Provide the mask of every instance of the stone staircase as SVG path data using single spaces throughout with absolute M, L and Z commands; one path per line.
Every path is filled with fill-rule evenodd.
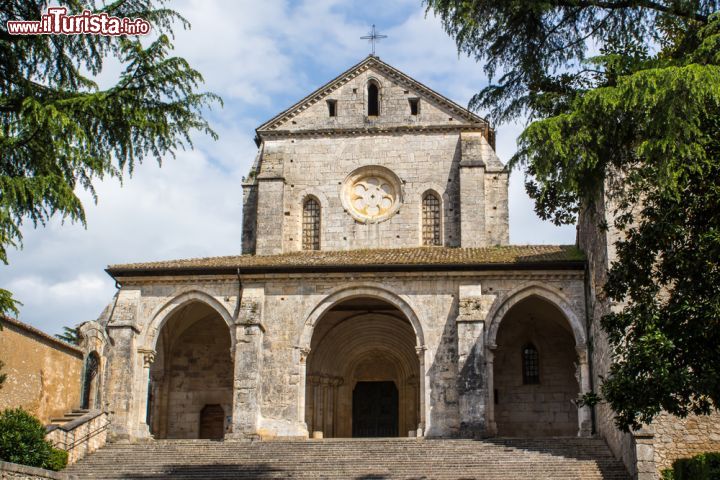
M 78 479 L 168 479 L 346 479 L 369 480 L 394 479 L 418 479 L 490 480 L 525 479 L 630 480 L 621 462 L 615 460 L 603 440 L 591 438 L 548 438 L 544 439 L 495 439 L 480 441 L 464 440 L 382 439 L 334 439 L 299 441 L 274 441 L 249 443 L 226 441 L 194 440 L 162 440 L 139 444 L 110 444 L 67 469 L 67 473 L 76 475 Z
M 85 415 L 91 411 L 87 409 L 74 409 L 71 411 L 66 413 L 61 417 L 50 418 L 50 423 L 47 428 L 54 426 L 60 426 L 70 422 L 76 419 Z

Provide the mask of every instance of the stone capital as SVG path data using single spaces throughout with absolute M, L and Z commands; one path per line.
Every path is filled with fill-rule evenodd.
M 143 364 L 145 368 L 150 368 L 156 357 L 156 351 L 151 349 L 138 349 L 138 353 L 143 356 Z
M 311 350 L 310 348 L 302 348 L 298 347 L 299 355 L 300 355 L 299 359 L 302 364 L 306 363 L 306 362 Z

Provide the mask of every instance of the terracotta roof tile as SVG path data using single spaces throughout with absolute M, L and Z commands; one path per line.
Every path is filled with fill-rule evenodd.
M 263 270 L 284 271 L 347 267 L 416 266 L 489 266 L 529 264 L 548 267 L 561 263 L 577 263 L 579 267 L 585 258 L 582 252 L 572 245 L 536 245 L 524 246 L 514 245 L 482 248 L 457 248 L 435 247 L 384 249 L 371 249 L 340 251 L 304 251 L 273 255 L 249 255 L 214 257 L 127 264 L 110 265 L 107 270 L 112 276 L 125 276 L 140 272 L 147 274 L 161 274 L 176 271 L 201 271 L 216 272 L 234 270 L 256 271 Z

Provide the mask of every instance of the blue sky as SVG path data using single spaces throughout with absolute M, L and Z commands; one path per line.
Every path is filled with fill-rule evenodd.
M 389 37 L 377 44 L 379 58 L 461 104 L 466 104 L 472 95 L 488 83 L 481 67 L 474 60 L 458 55 L 454 42 L 445 34 L 435 16 L 427 15 L 419 0 L 373 0 L 237 1 L 179 0 L 170 5 L 191 22 L 192 30 L 176 29 L 175 54 L 184 57 L 205 76 L 205 89 L 220 94 L 226 105 L 207 114 L 220 137 L 218 141 L 196 134 L 196 148 L 165 160 L 161 168 L 152 160 L 142 165 L 122 185 L 112 180 L 97 183 L 98 204 L 83 192 L 88 221 L 87 229 L 55 219 L 45 229 L 24 228 L 24 249 L 10 252 L 10 265 L 0 267 L 0 283 L 24 303 L 19 319 L 53 334 L 64 327 L 96 318 L 115 293 L 114 281 L 103 272 L 107 264 L 177 258 L 240 254 L 241 234 L 241 176 L 246 175 L 257 149 L 253 142 L 254 128 L 361 60 L 370 52 L 370 45 L 359 37 L 367 34 L 372 24 Z M 559 228 L 536 218 L 523 188 L 522 173 L 513 172 L 510 188 L 510 226 L 512 243 L 574 243 L 575 227 Z M 522 123 L 499 126 L 497 152 L 504 162 L 514 153 Z M 100 78 L 101 84 L 111 84 L 117 76 L 118 67 L 111 62 Z

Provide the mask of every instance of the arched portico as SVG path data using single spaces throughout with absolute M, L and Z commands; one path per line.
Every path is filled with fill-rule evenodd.
M 222 437 L 227 426 L 227 419 L 232 411 L 233 373 L 232 349 L 235 333 L 231 317 L 223 305 L 210 295 L 198 290 L 183 292 L 154 310 L 147 328 L 142 332 L 139 351 L 143 369 L 140 378 L 140 391 L 144 393 L 137 398 L 139 423 L 156 438 L 198 438 L 202 436 L 216 438 Z
M 534 283 L 524 285 L 504 296 L 490 311 L 486 347 L 488 390 L 487 414 L 489 432 L 508 436 L 557 435 L 576 434 L 580 436 L 590 435 L 590 407 L 577 407 L 574 401 L 582 394 L 589 392 L 589 370 L 587 358 L 587 344 L 585 327 L 567 297 L 560 291 L 545 285 Z M 577 421 L 570 421 L 568 416 L 577 416 Z
M 391 292 L 377 286 L 365 284 L 360 286 L 342 287 L 329 295 L 307 315 L 299 343 L 301 351 L 301 383 L 299 416 L 311 431 L 322 431 L 325 437 L 374 436 L 407 436 L 409 431 L 416 432 L 424 428 L 425 408 L 425 384 L 424 339 L 419 320 L 407 302 Z M 395 427 L 388 430 L 377 426 L 368 429 L 366 424 L 374 422 L 371 404 L 390 400 L 394 389 L 397 400 L 397 418 L 385 422 Z M 378 399 L 363 401 L 363 395 L 376 395 Z

